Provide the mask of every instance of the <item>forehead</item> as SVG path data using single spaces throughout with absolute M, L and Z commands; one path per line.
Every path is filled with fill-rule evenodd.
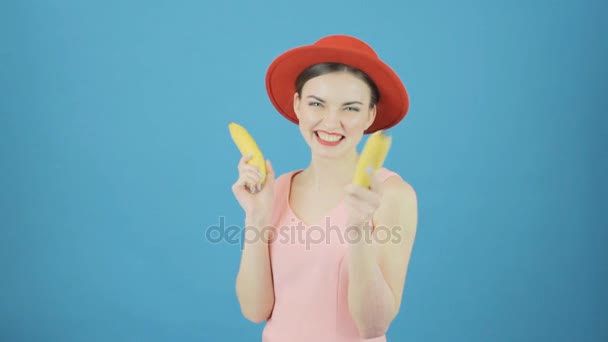
M 313 95 L 321 98 L 329 102 L 336 102 L 359 101 L 365 103 L 370 102 L 371 91 L 368 85 L 361 79 L 349 73 L 343 72 L 331 73 L 315 77 L 308 80 L 302 89 L 302 97 Z

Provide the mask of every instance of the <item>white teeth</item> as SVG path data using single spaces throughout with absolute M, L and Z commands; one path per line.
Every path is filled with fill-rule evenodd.
M 327 141 L 331 142 L 335 142 L 341 139 L 343 137 L 339 135 L 329 135 L 322 132 L 317 132 L 317 133 L 321 139 Z

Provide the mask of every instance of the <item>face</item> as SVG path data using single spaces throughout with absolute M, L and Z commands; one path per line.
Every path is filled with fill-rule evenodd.
M 364 81 L 348 73 L 330 73 L 310 79 L 303 87 L 301 96 L 294 94 L 294 108 L 299 121 L 299 126 L 304 138 L 314 153 L 322 157 L 335 159 L 355 151 L 357 145 L 361 140 L 365 130 L 372 124 L 376 114 L 375 107 L 370 108 L 371 90 Z

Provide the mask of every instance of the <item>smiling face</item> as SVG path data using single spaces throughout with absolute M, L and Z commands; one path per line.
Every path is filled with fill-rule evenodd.
M 371 89 L 363 80 L 347 72 L 333 72 L 312 78 L 305 83 L 300 94 L 295 93 L 294 98 L 294 109 L 299 120 L 299 127 L 304 138 L 312 150 L 314 154 L 327 158 L 338 158 L 354 151 L 362 138 L 365 130 L 372 124 L 376 114 L 375 106 L 370 106 L 371 96 Z

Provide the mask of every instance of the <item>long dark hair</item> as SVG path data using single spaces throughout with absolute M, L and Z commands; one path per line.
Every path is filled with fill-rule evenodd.
M 301 95 L 302 89 L 305 83 L 309 80 L 315 77 L 334 72 L 346 72 L 350 73 L 364 81 L 370 88 L 371 92 L 370 107 L 372 107 L 378 103 L 380 96 L 378 89 L 374 81 L 366 74 L 360 70 L 351 66 L 339 63 L 320 63 L 309 67 L 300 73 L 296 80 L 295 86 L 297 94 Z

